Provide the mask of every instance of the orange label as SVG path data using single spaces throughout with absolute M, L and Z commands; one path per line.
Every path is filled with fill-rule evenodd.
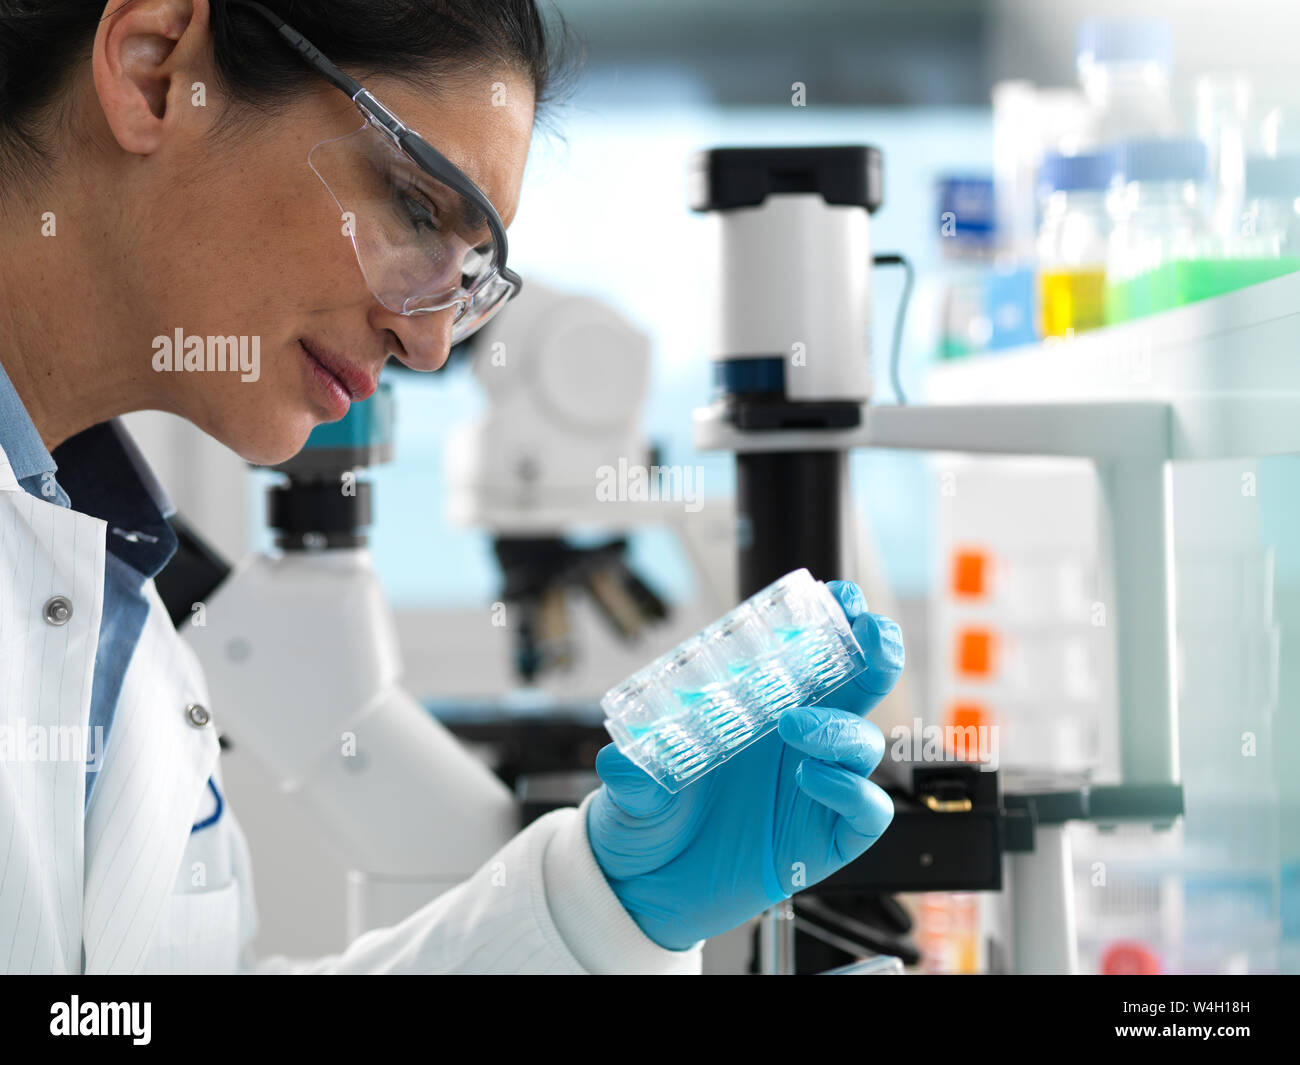
M 984 552 L 976 550 L 960 550 L 954 552 L 952 563 L 952 593 L 958 597 L 981 597 L 987 593 L 987 581 L 988 559 Z
M 977 628 L 968 628 L 958 631 L 957 665 L 958 671 L 966 675 L 986 676 L 992 672 L 995 637 L 989 630 Z
M 947 724 L 954 729 L 977 728 L 989 725 L 991 716 L 982 704 L 971 702 L 953 702 L 949 708 Z

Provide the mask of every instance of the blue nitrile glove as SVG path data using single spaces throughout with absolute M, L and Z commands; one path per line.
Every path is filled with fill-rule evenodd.
M 827 585 L 840 602 L 867 657 L 867 670 L 823 699 L 822 706 L 789 708 L 780 718 L 777 729 L 674 795 L 609 744 L 598 753 L 595 766 L 603 784 L 588 809 L 588 834 L 592 850 L 613 891 L 646 935 L 662 946 L 679 950 L 735 927 L 802 888 L 817 883 L 863 853 L 891 823 L 894 805 L 886 793 L 867 778 L 885 754 L 882 731 L 862 718 L 893 688 L 904 664 L 901 632 L 893 620 L 867 612 L 861 590 L 851 582 L 831 581 Z

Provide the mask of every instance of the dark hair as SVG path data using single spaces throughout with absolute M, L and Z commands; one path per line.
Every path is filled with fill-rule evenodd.
M 262 0 L 263 4 L 289 22 L 338 65 L 361 75 L 383 74 L 410 79 L 427 86 L 440 77 L 455 79 L 491 63 L 500 63 L 526 76 L 533 86 L 538 118 L 565 87 L 576 68 L 568 28 L 557 12 L 549 28 L 533 0 L 332 0 L 328 3 L 307 4 L 286 0 Z M 31 165 L 48 160 L 48 113 L 73 66 L 87 60 L 106 0 L 0 0 L 0 183 L 21 173 L 30 176 L 46 168 Z M 232 102 L 250 105 L 265 115 L 291 95 L 312 89 L 321 80 L 277 35 L 265 19 L 240 4 L 210 0 L 214 55 L 220 86 Z

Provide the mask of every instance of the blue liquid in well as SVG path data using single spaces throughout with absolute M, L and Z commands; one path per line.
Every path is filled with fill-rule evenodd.
M 828 634 L 796 625 L 773 629 L 778 644 L 769 653 L 726 663 L 724 678 L 716 683 L 674 689 L 671 693 L 677 709 L 648 724 L 628 725 L 629 734 L 641 745 L 642 754 L 666 776 L 683 785 L 770 729 L 778 713 L 799 703 L 810 693 L 842 678 L 844 665 L 838 644 Z
M 673 693 L 679 704 L 688 711 L 695 711 L 707 706 L 708 702 L 713 701 L 722 685 L 710 685 L 701 690 L 681 689 L 674 689 Z

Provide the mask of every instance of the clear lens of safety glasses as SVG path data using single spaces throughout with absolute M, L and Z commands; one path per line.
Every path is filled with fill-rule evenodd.
M 468 301 L 462 308 L 453 326 L 452 343 L 458 343 L 476 331 L 497 313 L 515 293 L 516 287 L 512 282 L 497 274 L 490 278 Z
M 364 278 L 375 297 L 388 309 L 403 314 L 427 313 L 457 307 L 452 342 L 464 339 L 500 309 L 516 287 L 499 273 L 492 234 L 481 208 L 419 167 L 369 118 L 359 131 L 320 143 L 310 152 L 308 161 L 339 205 L 344 233 L 351 238 Z

